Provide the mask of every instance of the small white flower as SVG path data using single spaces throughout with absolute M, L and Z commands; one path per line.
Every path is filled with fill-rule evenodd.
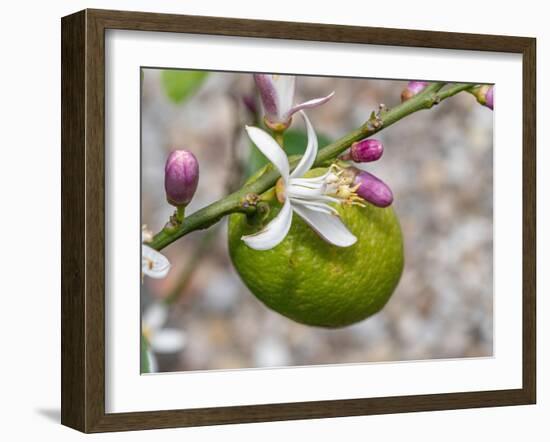
M 159 279 L 165 278 L 170 269 L 171 265 L 168 259 L 162 254 L 146 244 L 146 242 L 150 242 L 153 237 L 152 233 L 144 225 L 142 228 L 142 274 L 146 275 L 152 278 Z
M 284 130 L 289 125 L 292 115 L 301 110 L 318 106 L 323 104 L 332 98 L 334 92 L 325 97 L 317 98 L 295 105 L 294 102 L 296 77 L 292 76 L 271 74 L 255 74 L 254 78 L 259 91 L 265 114 L 265 122 L 272 130 Z
M 184 332 L 180 330 L 172 328 L 163 328 L 167 320 L 169 312 L 167 304 L 160 302 L 155 302 L 148 307 L 144 312 L 142 318 L 142 330 L 143 334 L 149 343 L 150 347 L 152 353 L 167 354 L 179 353 L 185 346 L 187 338 Z
M 250 247 L 257 250 L 268 250 L 278 245 L 286 236 L 291 227 L 293 212 L 297 214 L 325 240 L 333 245 L 344 247 L 352 245 L 358 240 L 341 221 L 336 210 L 328 203 L 349 203 L 353 204 L 355 199 L 354 188 L 350 188 L 347 178 L 342 175 L 338 169 L 331 167 L 327 173 L 322 176 L 311 178 L 302 177 L 313 165 L 317 155 L 318 145 L 316 134 L 307 116 L 301 111 L 306 124 L 308 141 L 305 152 L 299 163 L 292 173 L 289 172 L 290 168 L 287 156 L 278 144 L 267 132 L 255 127 L 246 127 L 249 137 L 261 151 L 273 164 L 281 174 L 281 178 L 277 184 L 277 197 L 284 200 L 282 208 L 275 218 L 268 223 L 262 230 L 254 234 L 243 236 L 242 240 Z M 343 189 L 348 189 L 345 195 L 341 195 Z

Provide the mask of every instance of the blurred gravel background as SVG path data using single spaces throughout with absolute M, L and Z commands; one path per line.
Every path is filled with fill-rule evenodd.
M 230 262 L 226 247 L 225 221 L 221 223 L 203 258 L 197 261 L 198 249 L 205 237 L 205 232 L 194 232 L 165 249 L 173 267 L 166 280 L 145 279 L 141 297 L 143 311 L 173 291 L 181 274 L 190 262 L 197 262 L 193 275 L 179 295 L 179 301 L 171 307 L 166 326 L 183 332 L 182 348 L 179 352 L 157 351 L 158 371 L 170 371 L 409 360 L 491 356 L 493 343 L 492 142 L 492 111 L 478 104 L 470 94 L 463 93 L 429 110 L 408 117 L 377 135 L 385 145 L 384 157 L 376 163 L 365 167 L 389 184 L 395 195 L 394 207 L 400 218 L 405 240 L 405 269 L 399 285 L 391 300 L 380 313 L 358 324 L 340 330 L 325 330 L 297 324 L 264 307 L 241 283 Z M 182 104 L 174 104 L 167 97 L 160 81 L 160 71 L 149 68 L 144 71 L 142 103 L 142 222 L 158 232 L 173 211 L 165 201 L 163 182 L 164 162 L 170 150 L 178 147 L 193 150 L 201 165 L 199 187 L 188 213 L 222 197 L 235 178 L 236 161 L 246 161 L 249 146 L 242 130 L 235 133 L 236 124 L 253 123 L 251 115 L 234 98 L 255 93 L 252 78 L 246 74 L 211 73 L 197 94 Z M 336 95 L 329 103 L 307 113 L 317 131 L 336 139 L 362 124 L 380 103 L 395 107 L 407 82 L 301 77 L 297 81 L 297 101 L 322 96 L 335 89 Z

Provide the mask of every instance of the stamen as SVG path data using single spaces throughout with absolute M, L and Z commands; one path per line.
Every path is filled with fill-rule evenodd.
M 301 182 L 296 182 L 292 179 L 291 185 L 295 187 L 310 189 L 314 189 L 321 190 L 323 189 L 324 183 L 320 182 L 321 183 L 314 183 L 305 181 Z
M 312 193 L 295 192 L 294 190 L 289 192 L 289 196 L 294 200 L 316 201 L 328 203 L 330 202 L 335 203 L 340 203 L 340 201 L 337 197 L 324 194 L 319 192 L 314 194 Z
M 360 186 L 358 185 L 353 185 L 353 176 L 344 169 L 335 163 L 330 166 L 329 171 L 333 172 L 327 179 L 325 190 L 325 194 L 327 194 L 336 197 L 341 204 L 348 205 L 356 205 L 361 207 L 365 207 L 364 200 L 358 196 L 357 191 Z
M 291 185 L 288 192 L 291 197 L 305 197 L 312 198 L 323 195 L 323 188 L 310 188 L 298 186 Z

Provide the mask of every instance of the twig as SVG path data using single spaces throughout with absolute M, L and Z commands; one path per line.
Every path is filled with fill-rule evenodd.
M 249 202 L 255 200 L 258 196 L 272 187 L 280 175 L 270 164 L 256 180 L 237 191 L 201 209 L 185 218 L 177 229 L 160 231 L 149 245 L 158 250 L 162 249 L 183 236 L 193 231 L 210 227 L 226 215 L 237 212 L 249 213 L 255 209 Z M 389 110 L 372 115 L 361 127 L 320 150 L 314 166 L 318 166 L 329 160 L 335 158 L 354 142 L 373 135 L 406 117 L 420 110 L 429 109 L 444 100 L 470 88 L 473 84 L 453 84 L 445 88 L 446 83 L 434 83 L 425 88 L 422 92 L 401 104 Z M 288 159 L 292 169 L 297 166 L 300 156 L 294 156 Z

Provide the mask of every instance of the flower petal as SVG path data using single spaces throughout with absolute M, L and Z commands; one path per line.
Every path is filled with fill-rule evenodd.
M 187 341 L 186 336 L 181 330 L 175 329 L 170 329 L 163 329 L 152 335 L 150 341 L 151 349 L 156 353 L 162 353 L 167 354 L 180 352 L 184 348 Z
M 168 315 L 168 308 L 166 304 L 161 302 L 156 302 L 148 306 L 143 313 L 142 318 L 143 325 L 147 328 L 153 333 L 154 333 L 164 325 L 167 319 Z
M 159 279 L 165 278 L 170 269 L 171 265 L 168 259 L 162 254 L 146 244 L 142 244 L 142 273 L 152 278 Z
M 333 215 L 329 215 L 317 211 L 311 210 L 304 205 L 294 205 L 292 209 L 326 241 L 334 245 L 341 247 L 347 247 L 353 245 L 357 240 L 357 239 L 342 222 L 339 217 Z
M 325 202 L 306 200 L 296 199 L 292 199 L 292 204 L 294 205 L 299 204 L 305 206 L 311 210 L 329 214 L 333 214 L 338 216 L 338 211 L 332 206 L 331 206 Z
M 316 200 L 330 201 L 335 202 L 339 202 L 338 199 L 325 194 L 322 187 L 313 188 L 309 187 L 300 186 L 296 186 L 292 183 L 287 189 L 287 195 L 292 199 L 299 198 L 303 199 Z
M 248 235 L 241 238 L 249 247 L 258 250 L 267 250 L 273 248 L 283 241 L 287 234 L 291 226 L 292 220 L 292 209 L 289 198 L 286 199 L 281 210 L 274 219 L 269 222 L 262 230 L 254 234 Z
M 263 130 L 256 127 L 246 126 L 246 130 L 250 139 L 267 158 L 278 170 L 285 183 L 288 183 L 289 173 L 289 166 L 288 159 L 282 148 L 279 145 L 268 133 Z
M 318 186 L 319 184 L 324 185 L 327 180 L 333 173 L 330 169 L 324 174 L 316 177 L 300 178 L 296 177 L 292 178 L 292 185 L 305 186 L 305 187 Z
M 277 92 L 274 84 L 272 80 L 272 75 L 266 74 L 254 74 L 254 79 L 259 92 L 266 116 L 271 120 L 274 118 L 278 118 L 279 113 L 278 110 L 278 105 Z
M 289 119 L 294 114 L 300 110 L 307 109 L 319 106 L 327 102 L 334 96 L 335 92 L 334 91 L 326 96 L 309 100 L 305 102 L 292 106 L 284 117 Z
M 301 177 L 310 169 L 315 161 L 317 155 L 318 149 L 318 142 L 316 134 L 305 112 L 301 111 L 300 113 L 304 119 L 306 125 L 307 133 L 307 138 L 308 140 L 306 149 L 299 163 L 294 170 L 290 176 L 292 178 L 297 177 L 295 178 Z
M 276 75 L 272 75 L 272 81 L 275 88 L 278 105 L 278 115 L 281 121 L 286 121 L 288 118 L 288 113 L 292 106 L 294 101 L 296 77 L 295 76 L 281 75 L 274 74 Z

